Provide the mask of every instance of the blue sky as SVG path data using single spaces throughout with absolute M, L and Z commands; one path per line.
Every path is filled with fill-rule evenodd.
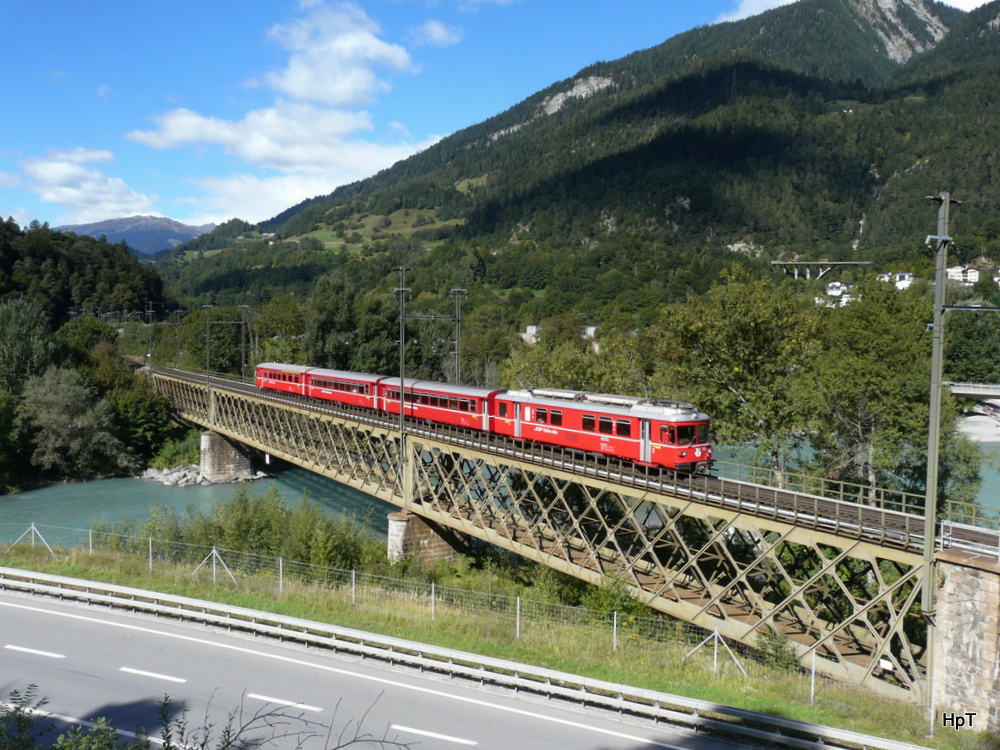
M 456 131 L 490 117 L 598 60 L 611 60 L 654 45 L 694 27 L 753 15 L 791 0 L 269 0 L 100 0 L 0 0 L 0 63 L 6 104 L 0 119 L 0 218 L 12 217 L 23 226 L 36 219 L 57 226 L 142 214 L 164 215 L 189 224 L 216 223 L 235 217 L 254 222 L 265 220 L 300 201 L 370 175 Z M 954 0 L 950 4 L 970 10 L 985 0 Z

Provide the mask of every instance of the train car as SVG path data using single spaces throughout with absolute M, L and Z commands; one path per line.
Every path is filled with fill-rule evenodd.
M 496 396 L 501 391 L 483 387 L 467 386 L 405 378 L 404 401 L 406 416 L 435 422 L 486 431 L 490 428 L 490 417 L 493 413 Z M 400 414 L 400 378 L 384 378 L 380 384 L 383 410 L 396 415 Z
M 373 409 L 380 409 L 380 393 L 379 384 L 386 376 L 316 368 L 306 371 L 306 395 L 327 401 Z
M 313 368 L 298 365 L 275 363 L 262 363 L 257 366 L 255 380 L 256 387 L 303 395 L 307 395 L 307 375 Z
M 709 418 L 690 404 L 558 389 L 535 388 L 526 390 L 502 392 L 496 400 L 493 430 L 502 435 L 608 455 L 641 463 L 686 471 L 707 470 L 712 462 L 708 432 Z

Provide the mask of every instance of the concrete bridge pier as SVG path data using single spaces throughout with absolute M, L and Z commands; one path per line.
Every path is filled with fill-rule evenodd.
M 245 451 L 239 444 L 226 438 L 221 434 L 211 431 L 201 433 L 200 444 L 200 469 L 202 477 L 213 482 L 224 482 L 248 480 L 254 476 L 249 455 Z
M 963 728 L 978 732 L 1000 732 L 1000 558 L 944 549 L 937 554 L 936 567 L 938 577 L 937 622 L 934 655 L 934 701 L 937 715 L 935 721 L 938 729 Z
M 460 534 L 408 511 L 388 513 L 388 557 L 391 562 L 398 562 L 408 557 L 416 558 L 426 565 L 431 565 L 440 560 L 452 560 L 467 546 Z

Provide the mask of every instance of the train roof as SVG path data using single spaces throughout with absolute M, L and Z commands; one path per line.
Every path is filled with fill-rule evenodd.
M 552 407 L 560 407 L 574 406 L 580 408 L 592 407 L 594 411 L 625 416 L 640 416 L 669 421 L 709 420 L 708 415 L 702 412 L 695 406 L 687 402 L 610 394 L 592 393 L 562 389 L 538 388 L 530 388 L 518 391 L 507 391 L 506 397 L 521 401 L 526 401 Z
M 282 363 L 276 363 L 268 362 L 266 363 L 259 363 L 257 366 L 258 369 L 263 368 L 287 372 L 304 373 L 314 368 L 308 366 Z
M 486 398 L 499 392 L 499 389 L 476 386 L 469 386 L 442 382 L 421 380 L 414 378 L 405 378 L 405 389 L 410 390 L 425 390 L 470 397 Z M 400 378 L 396 377 L 382 380 L 383 387 L 394 387 L 400 385 Z
M 354 372 L 317 368 L 311 368 L 308 370 L 310 377 L 317 377 L 341 380 L 355 381 L 369 383 L 376 383 L 381 380 L 385 379 L 385 376 Z

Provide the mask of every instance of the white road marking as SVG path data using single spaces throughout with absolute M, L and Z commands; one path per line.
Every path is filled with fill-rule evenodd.
M 11 645 L 7 645 L 3 648 L 10 650 L 28 654 L 40 656 L 56 659 L 63 659 L 67 658 L 66 656 L 61 654 L 33 649 Z
M 247 697 L 253 699 L 259 700 L 268 703 L 272 703 L 283 706 L 296 708 L 307 711 L 318 712 L 322 712 L 321 708 L 298 702 L 293 702 L 248 692 Z
M 320 664 L 277 654 L 273 654 L 235 645 L 184 635 L 81 615 L 0 601 L 1 606 L 29 611 L 111 627 L 145 633 L 269 659 L 355 678 L 465 703 L 489 708 L 503 712 L 619 738 L 642 745 L 670 750 L 686 750 L 680 746 L 669 744 L 656 740 L 597 727 L 578 722 L 468 697 L 344 669 Z
M 152 678 L 182 684 L 187 682 L 186 679 L 130 668 L 126 667 L 121 667 L 118 671 L 130 674 Z
M 445 735 L 398 725 L 391 725 L 392 729 L 403 732 L 410 733 L 426 737 L 454 743 L 463 745 L 476 746 L 479 742 L 449 736 Z

